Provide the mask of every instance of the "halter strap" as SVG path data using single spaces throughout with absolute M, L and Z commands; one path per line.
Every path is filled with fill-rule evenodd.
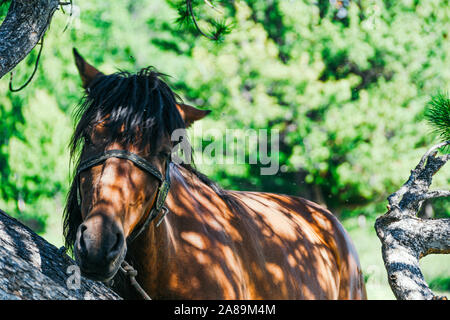
M 109 150 L 104 152 L 104 153 L 88 159 L 82 162 L 79 167 L 77 171 L 77 176 L 81 172 L 103 162 L 112 157 L 124 159 L 132 161 L 137 166 L 151 174 L 155 177 L 161 182 L 163 182 L 163 177 L 157 168 L 156 168 L 146 160 L 138 155 L 125 150 Z
M 154 220 L 162 210 L 164 211 L 163 215 L 157 223 L 157 227 L 159 226 L 165 217 L 169 210 L 164 205 L 166 199 L 170 188 L 170 162 L 167 158 L 166 167 L 166 175 L 165 180 L 162 181 L 157 191 L 156 199 L 149 213 L 142 226 L 138 230 L 134 229 L 132 233 L 128 236 L 127 241 L 129 243 L 133 242 L 147 227 L 150 223 L 150 222 Z
M 137 166 L 158 179 L 160 185 L 157 191 L 156 199 L 150 209 L 144 222 L 140 228 L 136 230 L 136 228 L 128 237 L 126 242 L 130 243 L 133 241 L 146 229 L 150 222 L 157 217 L 161 210 L 164 210 L 164 214 L 158 222 L 157 225 L 158 227 L 168 212 L 168 209 L 164 206 L 170 187 L 170 160 L 168 157 L 166 164 L 166 170 L 165 179 L 156 167 L 146 160 L 138 155 L 125 150 L 108 150 L 101 154 L 90 158 L 80 163 L 79 167 L 76 174 L 77 184 L 77 196 L 78 204 L 81 209 L 81 198 L 79 174 L 84 171 L 105 161 L 110 158 L 117 158 L 129 160 Z

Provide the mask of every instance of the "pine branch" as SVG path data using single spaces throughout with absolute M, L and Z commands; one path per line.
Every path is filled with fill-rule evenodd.
M 431 100 L 428 104 L 426 111 L 425 116 L 427 120 L 432 127 L 434 132 L 439 135 L 439 136 L 443 141 L 450 140 L 450 101 L 448 93 L 438 93 L 437 95 L 433 96 Z
M 213 10 L 216 12 L 223 13 L 213 5 L 212 1 L 204 0 L 183 0 L 180 2 L 176 2 L 172 5 L 176 7 L 178 12 L 178 17 L 176 21 L 180 26 L 186 29 L 192 29 L 197 31 L 201 35 L 211 40 L 216 41 L 221 41 L 226 34 L 230 33 L 232 28 L 231 24 L 226 23 L 225 19 L 217 20 L 206 19 L 211 29 L 212 30 L 207 31 L 203 30 L 200 26 L 194 9 L 199 8 L 201 4 L 206 5 L 208 9 Z

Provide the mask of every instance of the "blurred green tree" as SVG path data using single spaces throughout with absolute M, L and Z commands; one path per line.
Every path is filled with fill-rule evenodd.
M 214 4 L 218 10 L 194 7 L 201 29 L 214 35 L 213 22 L 233 27 L 232 32 L 218 41 L 210 41 L 194 29 L 181 26 L 178 2 L 131 0 L 116 2 L 113 10 L 108 2 L 94 0 L 89 2 L 74 2 L 72 15 L 56 15 L 47 34 L 37 76 L 27 88 L 16 94 L 9 93 L 6 78 L 0 82 L 0 206 L 24 220 L 37 221 L 42 231 L 49 212 L 61 212 L 70 177 L 67 146 L 73 127 L 71 114 L 83 94 L 71 54 L 71 46 L 76 46 L 89 61 L 106 73 L 124 69 L 132 71 L 150 65 L 169 75 L 173 88 L 189 103 L 214 110 L 209 118 L 199 123 L 205 131 L 211 128 L 224 132 L 228 129 L 277 129 L 280 133 L 280 164 L 282 169 L 276 176 L 260 176 L 259 165 L 198 164 L 198 168 L 227 188 L 261 190 L 300 195 L 324 204 L 343 217 L 354 215 L 374 215 L 384 211 L 386 196 L 398 189 L 419 157 L 437 137 L 423 121 L 428 97 L 440 90 L 446 90 L 450 80 L 448 32 L 450 25 L 448 0 L 422 1 L 352 1 L 348 2 L 318 1 L 316 6 L 309 1 L 246 0 Z M 23 83 L 32 70 L 37 53 L 33 53 L 16 68 L 15 83 Z M 437 186 L 448 183 L 449 177 L 441 172 L 434 182 Z M 440 214 L 450 215 L 448 205 L 439 205 Z M 194 144 L 198 149 L 203 143 L 194 136 Z

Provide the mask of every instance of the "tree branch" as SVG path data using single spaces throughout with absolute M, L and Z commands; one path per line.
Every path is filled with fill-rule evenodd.
M 448 154 L 441 156 L 436 156 L 438 149 L 450 145 L 450 140 L 434 146 L 427 151 L 411 174 L 408 180 L 399 190 L 388 197 L 389 204 L 387 213 L 376 220 L 375 227 L 378 236 L 382 243 L 382 253 L 388 276 L 388 280 L 392 290 L 397 299 L 446 299 L 446 297 L 438 297 L 430 289 L 426 282 L 420 269 L 419 259 L 429 254 L 450 254 L 450 219 L 423 220 L 416 216 L 419 211 L 424 200 L 433 198 L 450 196 L 450 191 L 439 190 L 429 191 L 433 176 L 450 158 Z
M 13 0 L 10 5 L 9 10 L 5 19 L 0 27 L 0 78 L 10 71 L 21 61 L 27 56 L 43 36 L 49 25 L 52 17 L 59 4 L 59 0 Z
M 27 300 L 34 299 L 44 300 L 51 299 L 78 299 L 115 300 L 122 298 L 102 283 L 90 280 L 81 276 L 75 262 L 61 250 L 59 250 L 19 222 L 0 210 L 0 300 L 7 299 L 23 299 Z
M 450 195 L 450 190 L 433 190 L 431 191 L 430 191 L 420 197 L 423 201 L 424 200 L 441 197 L 449 197 Z

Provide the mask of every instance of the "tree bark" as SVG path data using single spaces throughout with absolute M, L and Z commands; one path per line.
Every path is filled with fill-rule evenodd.
M 7 299 L 45 300 L 49 299 L 78 300 L 82 299 L 113 300 L 121 299 L 116 293 L 102 283 L 86 279 L 79 274 L 79 270 L 74 261 L 61 250 L 52 245 L 16 220 L 0 210 L 0 300 Z
M 18 63 L 24 59 L 35 46 L 43 36 L 49 25 L 52 17 L 59 4 L 59 0 L 12 0 L 9 10 L 5 19 L 0 27 L 0 79 L 7 73 L 13 69 Z
M 388 197 L 388 213 L 376 219 L 375 228 L 378 236 L 382 243 L 382 253 L 388 276 L 388 280 L 392 290 L 397 299 L 448 299 L 436 295 L 431 291 L 424 278 L 419 265 L 419 259 L 429 254 L 435 253 L 446 254 L 450 253 L 450 219 L 419 219 L 417 215 L 424 201 L 433 198 L 450 196 L 450 191 L 440 190 L 429 191 L 433 176 L 450 158 L 450 154 L 436 157 L 436 150 L 450 144 L 450 140 L 433 147 L 427 151 L 411 174 L 408 180 L 399 190 Z

